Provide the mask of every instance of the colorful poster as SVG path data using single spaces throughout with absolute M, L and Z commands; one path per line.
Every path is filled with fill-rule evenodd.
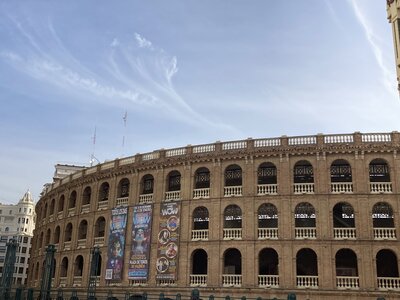
M 128 277 L 130 279 L 137 280 L 143 279 L 148 280 L 150 252 L 151 236 L 152 210 L 152 205 L 138 205 L 140 206 L 133 206 L 132 240 L 131 251 L 130 255 Z
M 105 275 L 105 280 L 113 280 L 118 281 L 122 280 L 122 272 L 124 260 L 125 236 L 126 227 L 127 221 L 128 208 L 126 207 L 113 208 L 111 218 L 109 235 L 108 244 L 108 256 Z
M 169 202 L 167 203 L 162 203 L 160 209 L 160 221 L 158 237 L 158 243 L 156 267 L 157 272 L 156 277 L 158 279 L 162 279 L 177 280 L 177 271 L 179 243 L 180 208 L 180 202 Z

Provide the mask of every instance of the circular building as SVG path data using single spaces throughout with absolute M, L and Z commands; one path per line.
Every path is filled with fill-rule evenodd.
M 202 295 L 284 298 L 293 291 L 299 299 L 334 299 L 338 297 L 372 299 L 383 296 L 387 299 L 396 299 L 400 294 L 399 257 L 400 253 L 399 222 L 400 158 L 397 153 L 400 148 L 400 134 L 396 132 L 379 134 L 356 133 L 349 134 L 253 139 L 193 146 L 157 151 L 114 160 L 78 171 L 49 185 L 36 206 L 37 225 L 35 230 L 29 272 L 29 286 L 38 288 L 43 270 L 47 245 L 55 245 L 56 250 L 52 284 L 54 288 L 62 287 L 86 290 L 90 280 L 95 280 L 98 291 L 125 291 L 155 293 L 161 292 L 188 294 L 194 288 L 198 288 Z M 97 245 L 101 253 L 95 267 L 91 269 L 91 251 Z

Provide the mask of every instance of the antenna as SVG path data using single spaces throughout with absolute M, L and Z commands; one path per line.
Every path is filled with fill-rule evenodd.
M 96 137 L 96 132 L 97 127 L 95 125 L 94 134 L 91 139 L 92 139 L 93 146 L 92 153 L 90 157 L 90 162 L 89 160 L 90 166 L 93 166 L 93 164 L 96 160 L 98 164 L 99 163 L 101 162 L 95 157 L 94 153 L 95 153 Z
M 124 152 L 125 142 L 126 125 L 127 123 L 127 111 L 126 109 L 123 117 L 124 127 L 124 132 L 122 140 L 122 149 L 123 151 L 121 152 Z M 124 154 L 121 155 L 124 156 Z

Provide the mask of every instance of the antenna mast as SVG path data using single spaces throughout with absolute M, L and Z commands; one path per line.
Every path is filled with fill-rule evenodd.
M 95 153 L 96 137 L 96 129 L 97 129 L 95 125 L 94 134 L 91 139 L 92 139 L 93 146 L 92 153 L 90 157 L 90 166 L 93 166 L 93 164 L 96 160 L 98 164 L 99 162 L 100 164 L 99 160 L 95 157 L 94 153 Z

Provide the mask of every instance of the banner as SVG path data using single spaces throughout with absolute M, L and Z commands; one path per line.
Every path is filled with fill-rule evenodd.
M 160 209 L 160 221 L 158 237 L 158 243 L 156 267 L 157 272 L 156 279 L 163 279 L 176 280 L 177 278 L 178 249 L 179 241 L 180 211 L 180 203 L 172 202 L 162 203 Z
M 132 240 L 132 243 L 129 264 L 128 278 L 134 280 L 141 279 L 148 280 L 150 252 L 151 238 L 152 210 L 152 205 L 138 205 L 140 206 L 133 206 Z
M 126 207 L 113 208 L 111 217 L 110 228 L 108 243 L 108 256 L 105 275 L 105 280 L 113 280 L 118 281 L 122 280 L 122 272 L 124 260 L 125 236 L 126 227 L 127 221 L 128 208 Z

